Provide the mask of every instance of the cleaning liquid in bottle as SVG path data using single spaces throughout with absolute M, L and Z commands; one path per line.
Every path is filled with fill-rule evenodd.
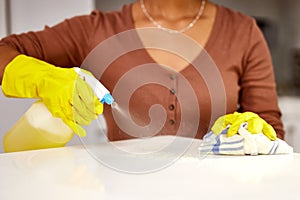
M 53 116 L 42 101 L 36 101 L 16 123 L 4 136 L 3 144 L 5 152 L 9 152 L 29 150 L 57 147 L 61 147 L 71 140 L 74 134 L 72 130 L 59 118 Z

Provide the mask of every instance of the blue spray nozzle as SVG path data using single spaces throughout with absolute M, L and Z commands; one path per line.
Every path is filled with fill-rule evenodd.
M 105 103 L 109 105 L 111 105 L 114 101 L 114 99 L 110 93 L 106 93 L 108 94 L 105 94 L 101 100 L 102 105 L 104 103 Z

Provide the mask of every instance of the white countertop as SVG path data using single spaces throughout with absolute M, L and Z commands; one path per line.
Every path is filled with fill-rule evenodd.
M 72 146 L 60 148 L 0 154 L 0 200 L 28 199 L 32 200 L 39 199 L 102 199 L 132 199 L 173 199 L 231 199 L 265 199 L 299 199 L 300 193 L 299 185 L 300 181 L 300 154 L 257 156 L 215 156 L 211 155 L 199 156 L 198 148 L 201 141 L 171 136 L 162 136 L 144 140 L 128 140 L 89 146 Z

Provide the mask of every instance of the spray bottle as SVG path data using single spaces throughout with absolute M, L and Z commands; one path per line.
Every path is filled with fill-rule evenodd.
M 62 147 L 71 140 L 74 135 L 73 131 L 59 118 L 53 116 L 42 101 L 38 100 L 33 104 L 8 132 L 4 136 L 3 144 L 5 152 L 9 152 L 18 151 L 40 149 L 45 148 Z M 95 77 L 88 74 L 84 72 L 79 68 L 74 68 L 78 75 L 89 84 L 92 89 L 94 93 L 101 103 L 105 103 L 111 105 L 114 101 L 114 100 L 110 93 Z

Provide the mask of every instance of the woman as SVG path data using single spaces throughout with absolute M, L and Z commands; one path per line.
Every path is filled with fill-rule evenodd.
M 132 118 L 137 125 L 141 127 L 146 126 L 154 121 L 148 115 L 150 107 L 154 104 L 161 104 L 165 109 L 163 124 L 159 131 L 154 130 L 154 134 L 181 134 L 201 138 L 209 129 L 216 117 L 226 113 L 251 111 L 256 113 L 274 127 L 279 138 L 284 138 L 284 133 L 280 111 L 277 104 L 277 97 L 272 64 L 268 48 L 261 32 L 252 18 L 205 0 L 191 0 L 187 1 L 177 0 L 141 0 L 125 6 L 119 11 L 106 13 L 95 11 L 86 16 L 79 16 L 65 21 L 53 27 L 46 27 L 43 31 L 8 36 L 0 42 L 0 54 L 1 78 L 8 63 L 15 69 L 6 72 L 4 76 L 10 77 L 8 85 L 17 85 L 16 81 L 22 75 L 15 75 L 18 68 L 27 68 L 28 77 L 44 67 L 30 68 L 31 64 L 20 64 L 13 60 L 17 55 L 22 54 L 42 60 L 55 66 L 66 68 L 81 66 L 85 67 L 90 71 L 111 91 L 115 91 L 119 80 L 136 67 L 149 63 L 160 64 L 162 68 L 152 67 L 160 71 L 159 75 L 163 74 L 161 78 L 169 81 L 166 87 L 155 84 L 144 84 L 131 94 L 128 110 L 131 114 L 125 118 Z M 102 73 L 97 74 L 98 66 L 83 65 L 92 51 L 114 36 L 137 29 L 150 27 L 171 35 L 184 35 L 203 47 L 217 68 L 223 81 L 224 95 L 218 95 L 220 99 L 211 97 L 213 91 L 207 83 L 208 79 L 197 72 L 193 59 L 189 60 L 159 48 L 135 49 L 113 60 Z M 75 126 L 70 120 L 72 112 L 67 116 L 58 113 L 51 102 L 55 95 L 44 97 L 35 92 L 28 94 L 22 91 L 31 87 L 24 87 L 20 90 L 6 89 L 7 96 L 32 97 L 39 97 L 48 101 L 47 107 L 56 116 L 62 117 L 76 133 L 83 120 L 75 120 Z M 107 123 L 109 140 L 116 140 L 134 137 L 139 135 L 131 135 L 120 126 L 110 107 L 105 107 L 104 112 Z M 179 101 L 184 92 L 181 86 L 185 80 L 189 83 L 197 99 L 197 106 L 192 109 Z M 213 109 L 215 104 L 225 105 L 224 112 L 216 114 Z M 119 48 L 112 46 L 107 46 L 107 52 L 113 52 Z M 126 40 L 118 40 L 121 49 L 122 44 L 128 45 Z M 39 85 L 41 79 L 32 84 Z M 196 55 L 201 55 L 203 51 L 199 50 Z M 41 76 L 51 77 L 42 72 Z M 54 71 L 52 76 L 56 76 L 58 72 Z M 134 83 L 125 82 L 127 86 Z M 150 75 L 156 76 L 157 71 Z M 61 89 L 58 83 L 57 90 Z M 100 114 L 99 108 L 96 114 Z M 69 72 L 65 72 L 67 77 Z M 21 83 L 26 85 L 26 81 Z

